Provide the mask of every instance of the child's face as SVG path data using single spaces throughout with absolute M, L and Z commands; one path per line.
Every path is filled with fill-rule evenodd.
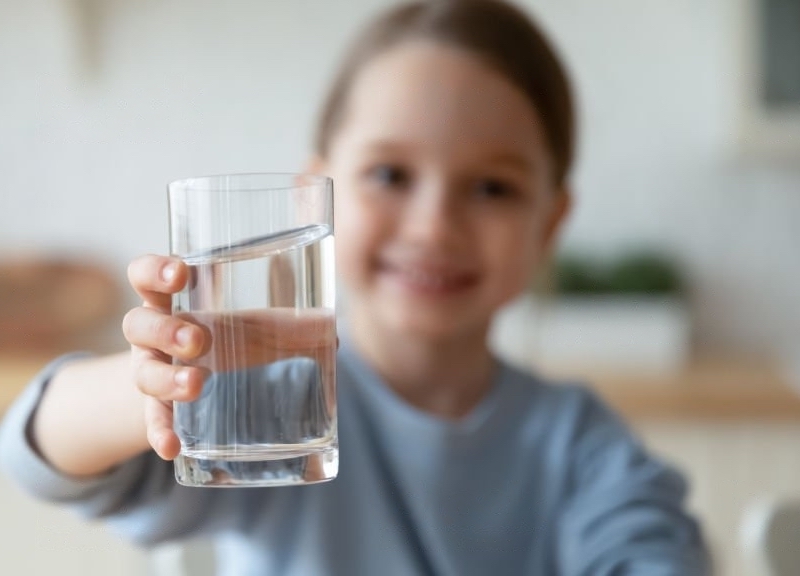
M 340 128 L 331 143 L 329 157 L 319 166 L 334 178 L 336 199 L 337 269 L 349 295 L 348 307 L 372 329 L 430 339 L 455 337 L 486 328 L 495 310 L 525 289 L 567 207 L 567 195 L 554 189 L 551 174 L 551 161 L 537 114 L 523 93 L 475 57 L 457 49 L 426 42 L 412 42 L 392 49 L 363 67 L 354 82 Z

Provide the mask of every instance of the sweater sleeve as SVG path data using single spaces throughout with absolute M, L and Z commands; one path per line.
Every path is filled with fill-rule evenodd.
M 678 472 L 647 453 L 622 422 L 591 393 L 582 390 L 581 406 L 575 424 L 571 452 L 570 497 L 559 522 L 559 562 L 563 576 L 704 576 L 711 573 L 710 561 L 698 524 L 684 509 L 687 483 Z
M 174 479 L 172 463 L 163 461 L 151 452 L 143 454 L 100 476 L 75 478 L 61 473 L 44 460 L 30 441 L 29 425 L 49 380 L 59 368 L 86 354 L 72 354 L 60 358 L 48 365 L 29 385 L 0 422 L 0 469 L 23 490 L 38 499 L 68 506 L 87 519 L 104 519 L 113 530 L 143 545 L 151 545 L 173 539 L 211 533 L 229 528 L 235 523 L 241 491 L 189 488 L 178 485 Z

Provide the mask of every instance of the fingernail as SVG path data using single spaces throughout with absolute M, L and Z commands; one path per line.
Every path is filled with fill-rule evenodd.
M 175 276 L 177 272 L 175 264 L 171 263 L 164 266 L 161 270 L 161 277 L 164 282 L 168 283 L 172 281 Z
M 177 342 L 180 346 L 185 348 L 191 343 L 192 335 L 192 328 L 185 326 L 177 330 L 175 338 Z
M 167 442 L 165 435 L 163 433 L 159 433 L 156 438 L 156 452 L 160 455 L 164 453 Z
M 175 375 L 174 380 L 176 384 L 180 387 L 185 389 L 187 387 L 189 379 L 189 374 L 188 370 L 179 370 Z

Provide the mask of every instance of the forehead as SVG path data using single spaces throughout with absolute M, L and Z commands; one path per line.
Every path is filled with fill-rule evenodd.
M 519 151 L 535 155 L 544 153 L 544 138 L 538 115 L 527 97 L 501 74 L 470 53 L 458 48 L 426 41 L 415 41 L 402 44 L 374 58 L 357 75 L 351 88 L 341 129 L 341 137 L 359 140 L 394 140 L 434 147 L 446 147 L 451 150 L 465 147 Z

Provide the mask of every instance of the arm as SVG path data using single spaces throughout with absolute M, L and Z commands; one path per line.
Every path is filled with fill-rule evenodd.
M 29 438 L 45 460 L 64 473 L 73 476 L 89 476 L 101 473 L 144 452 L 149 448 L 144 419 L 144 397 L 135 386 L 129 352 L 108 357 L 83 359 L 68 363 L 56 371 L 48 385 L 29 428 Z
M 183 381 L 175 375 L 188 369 L 171 366 L 170 355 L 188 358 L 202 349 L 202 330 L 169 315 L 170 293 L 179 290 L 185 281 L 185 269 L 178 264 L 176 273 L 165 281 L 157 274 L 170 259 L 147 257 L 135 261 L 130 268 L 131 282 L 143 298 L 145 305 L 130 312 L 125 319 L 125 335 L 132 344 L 132 353 L 102 358 L 61 358 L 46 368 L 34 381 L 5 416 L 0 431 L 0 466 L 21 486 L 41 499 L 69 504 L 87 517 L 108 519 L 114 527 L 141 542 L 151 542 L 212 530 L 236 521 L 235 495 L 180 488 L 175 481 L 171 464 L 147 449 L 150 444 L 164 459 L 174 458 L 180 446 L 172 430 L 171 400 L 190 400 L 200 392 L 203 373 L 189 369 L 191 378 Z M 176 338 L 179 329 L 188 326 L 193 332 L 185 343 Z
M 559 525 L 559 563 L 564 576 L 704 576 L 711 573 L 710 560 L 697 523 L 685 510 L 686 483 L 679 473 L 648 454 L 615 415 L 590 394 L 584 393 L 583 405 L 572 446 L 572 470 L 569 490 L 572 495 L 561 517 Z
M 43 393 L 52 382 L 53 376 L 69 369 L 71 364 L 90 366 L 95 362 L 72 355 L 55 360 L 37 376 L 4 416 L 0 428 L 0 467 L 14 482 L 37 498 L 66 505 L 86 518 L 103 518 L 116 531 L 145 545 L 178 537 L 211 532 L 234 525 L 239 507 L 236 491 L 218 491 L 189 489 L 178 486 L 175 481 L 172 466 L 149 450 L 121 463 L 104 474 L 77 477 L 65 474 L 43 459 L 30 441 L 32 417 Z
M 173 459 L 179 451 L 179 443 L 172 430 L 171 402 L 175 400 L 192 400 L 200 393 L 204 374 L 198 369 L 171 366 L 171 355 L 186 360 L 196 357 L 204 346 L 202 329 L 171 315 L 171 294 L 180 290 L 186 282 L 186 269 L 181 263 L 165 258 L 149 256 L 134 261 L 129 268 L 130 282 L 143 299 L 143 305 L 128 313 L 123 324 L 126 337 L 132 345 L 131 353 L 73 362 L 56 371 L 45 390 L 28 431 L 30 441 L 48 463 L 64 474 L 76 477 L 102 474 L 152 447 L 165 459 Z M 170 269 L 172 274 L 163 275 L 164 269 Z

